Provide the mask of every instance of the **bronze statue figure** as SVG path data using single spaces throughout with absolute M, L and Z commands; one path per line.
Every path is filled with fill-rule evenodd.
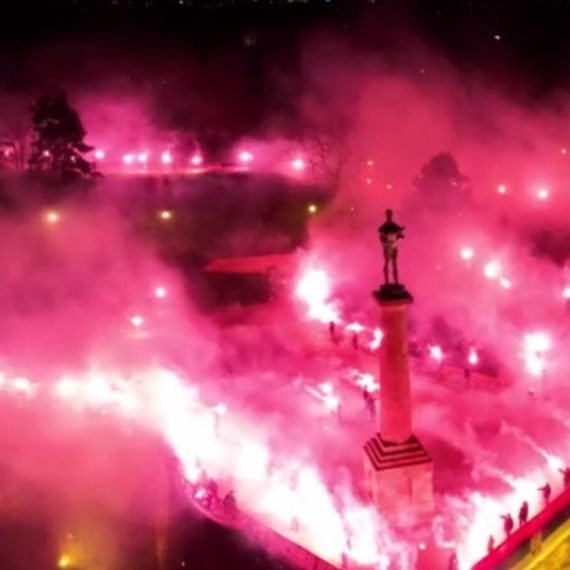
M 398 267 L 397 263 L 398 257 L 398 241 L 404 238 L 403 232 L 405 228 L 397 224 L 393 221 L 391 209 L 386 209 L 386 220 L 379 228 L 379 236 L 383 247 L 384 259 L 384 266 L 383 268 L 385 284 L 390 284 L 389 274 L 390 264 L 392 269 L 392 276 L 395 284 L 399 284 L 398 275 Z

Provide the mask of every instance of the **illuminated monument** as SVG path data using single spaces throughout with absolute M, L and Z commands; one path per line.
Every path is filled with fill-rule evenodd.
M 392 220 L 392 210 L 387 210 L 385 223 L 378 229 L 384 252 L 384 284 L 373 295 L 380 309 L 380 325 L 383 335 L 380 351 L 380 400 L 379 431 L 364 444 L 364 464 L 366 489 L 377 509 L 385 515 L 429 515 L 434 510 L 433 489 L 433 461 L 413 432 L 412 425 L 412 410 L 408 352 L 407 323 L 407 308 L 413 301 L 413 297 L 398 280 L 397 253 L 398 241 L 403 238 L 403 229 Z M 389 269 L 392 268 L 393 282 L 389 280 Z

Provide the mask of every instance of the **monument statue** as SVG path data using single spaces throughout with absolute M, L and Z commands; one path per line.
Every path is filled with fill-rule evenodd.
M 380 240 L 383 246 L 384 262 L 383 268 L 385 285 L 390 285 L 389 271 L 391 265 L 393 281 L 395 285 L 399 285 L 398 272 L 398 244 L 399 240 L 404 238 L 403 232 L 405 228 L 396 224 L 393 220 L 393 214 L 391 209 L 386 209 L 386 221 L 378 228 Z

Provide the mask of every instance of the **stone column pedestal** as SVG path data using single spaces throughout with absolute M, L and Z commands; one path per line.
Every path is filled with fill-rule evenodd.
M 373 293 L 380 310 L 380 325 L 383 335 L 379 353 L 380 365 L 380 395 L 379 432 L 364 444 L 364 464 L 366 489 L 377 508 L 383 515 L 424 515 L 433 512 L 433 461 L 418 439 L 413 435 L 411 390 L 408 355 L 407 309 L 414 299 L 402 285 L 385 285 Z

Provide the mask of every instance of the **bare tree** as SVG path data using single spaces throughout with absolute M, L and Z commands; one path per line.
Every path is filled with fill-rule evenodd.
M 339 130 L 328 130 L 312 128 L 305 131 L 296 138 L 296 143 L 300 149 L 310 169 L 312 177 L 317 181 L 332 184 L 335 188 L 340 185 L 343 171 L 349 160 L 349 152 L 347 142 L 343 132 Z
M 0 101 L 0 151 L 2 154 L 2 159 L 1 163 L 7 167 L 19 171 L 23 171 L 26 169 L 30 148 L 32 136 L 32 125 L 29 117 L 28 104 L 22 97 L 18 99 L 12 98 L 6 98 Z

